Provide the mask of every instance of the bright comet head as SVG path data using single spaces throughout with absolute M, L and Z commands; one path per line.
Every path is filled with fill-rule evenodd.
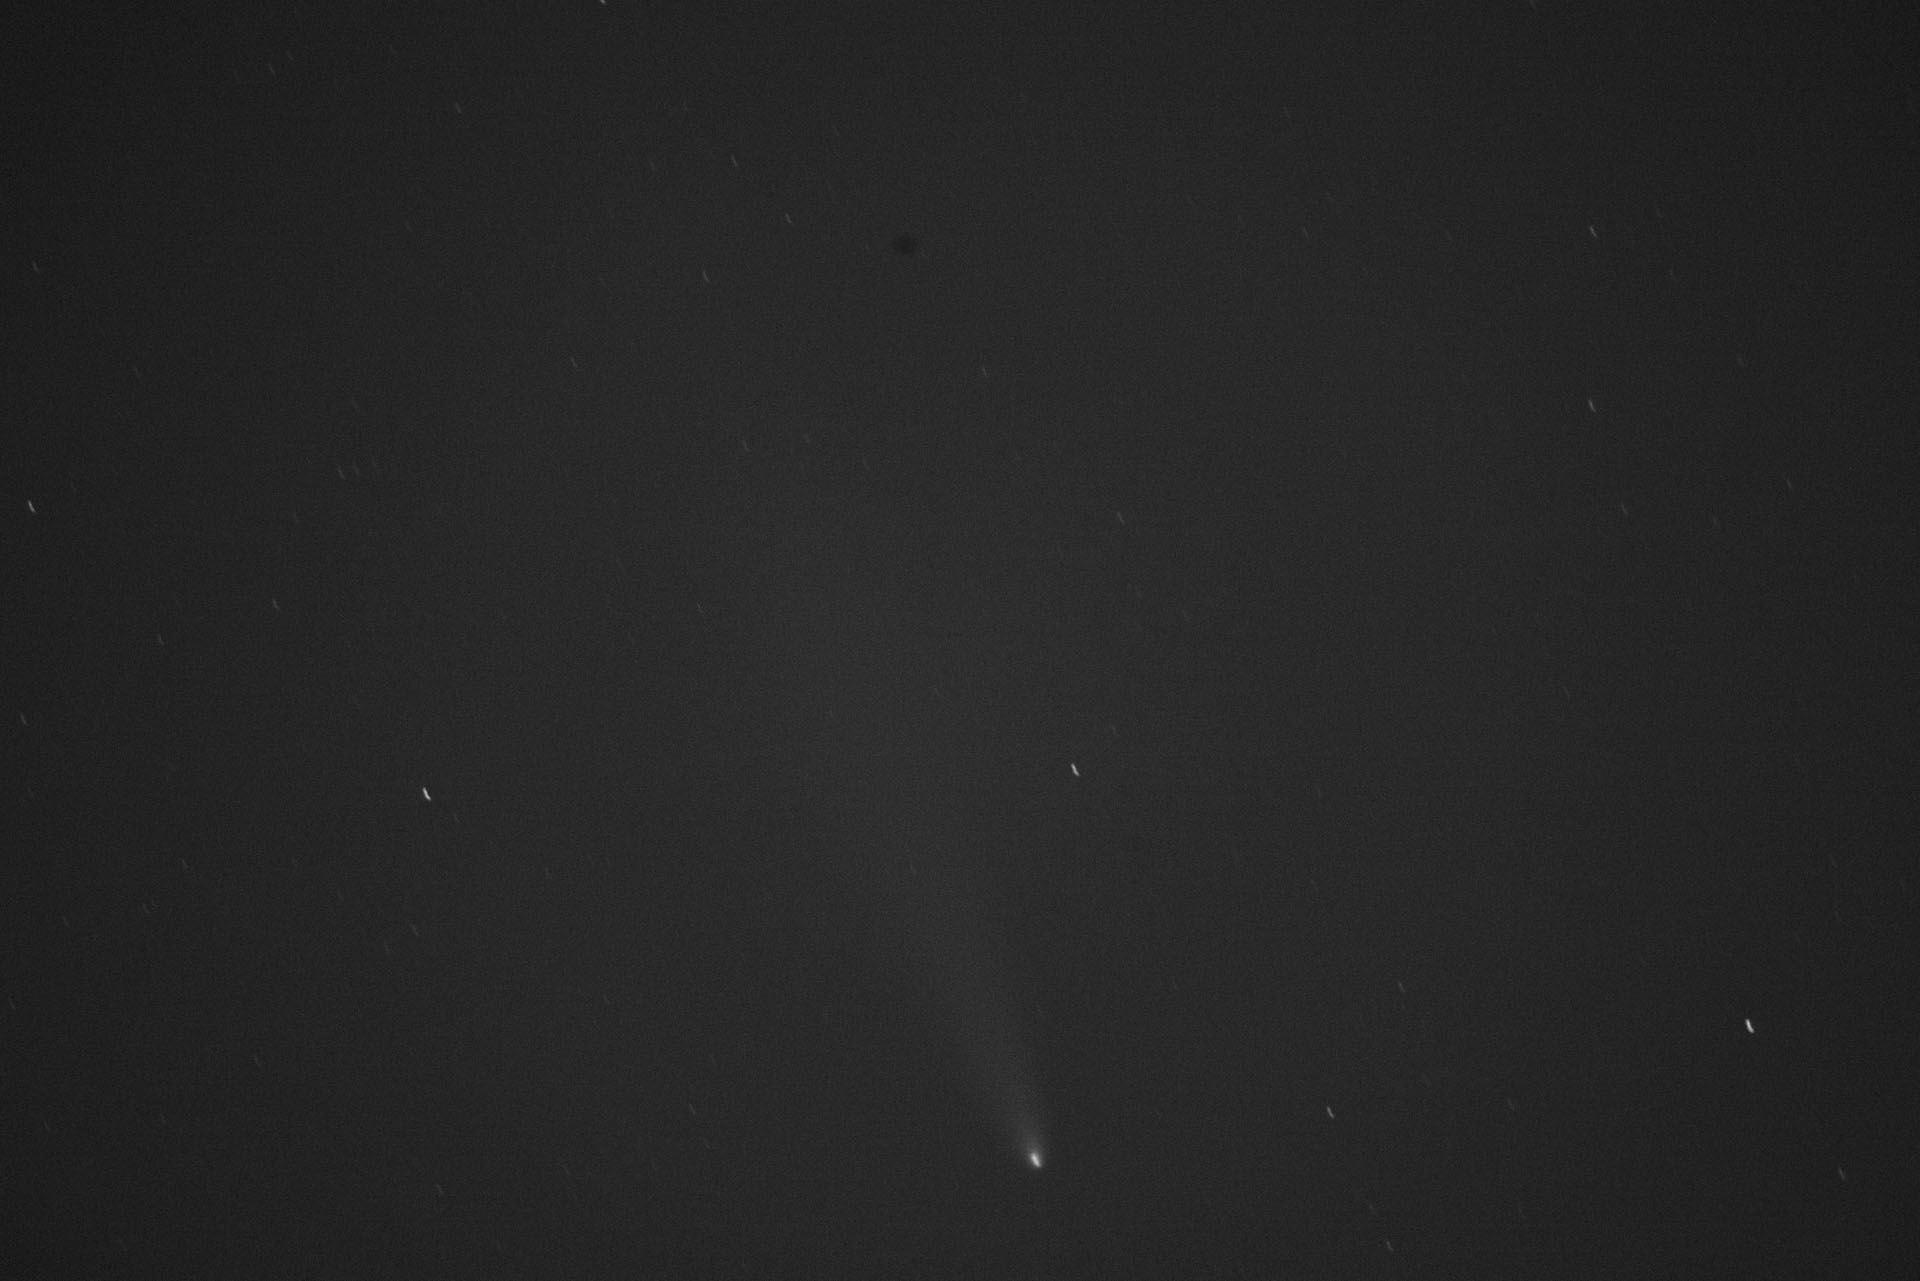
M 1025 1155 L 1026 1159 L 1031 1168 L 1038 1170 L 1044 1167 L 1044 1154 L 1038 1145 L 1030 1145 L 1026 1148 Z

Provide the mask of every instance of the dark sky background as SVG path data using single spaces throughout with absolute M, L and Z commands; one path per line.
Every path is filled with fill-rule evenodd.
M 7 43 L 0 652 L 5 769 L 0 1140 L 7 1275 L 306 1277 L 1895 1277 L 1916 1255 L 1915 650 L 1916 157 L 1913 21 L 1826 5 L 1718 26 L 1641 7 L 1519 3 L 1125 8 L 1068 4 L 673 6 L 580 0 L 547 6 L 241 5 L 185 25 L 164 6 L 81 7 Z

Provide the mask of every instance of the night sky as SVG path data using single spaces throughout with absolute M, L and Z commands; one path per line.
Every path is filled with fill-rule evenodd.
M 1 438 L 0 1271 L 12 1277 L 1897 1277 L 1914 1261 L 1920 1055 L 1916 570 L 1920 108 L 1902 45 L 1920 32 L 1855 6 L 1753 9 L 1726 26 L 1652 7 L 1511 3 L 1137 8 L 1053 3 L 683 5 L 580 1 L 520 7 L 342 3 L 68 8 L 6 49 Z

